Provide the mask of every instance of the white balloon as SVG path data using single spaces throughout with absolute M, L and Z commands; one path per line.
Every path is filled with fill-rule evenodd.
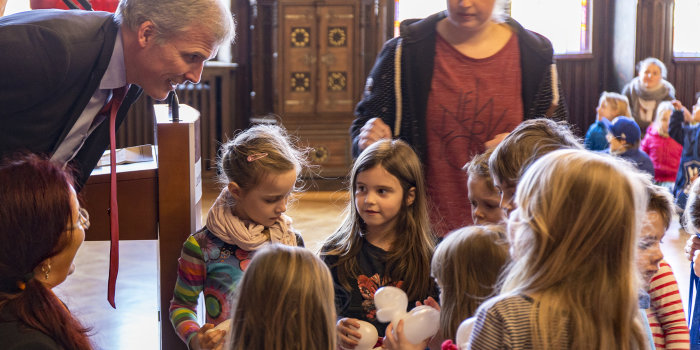
M 456 339 L 455 339 L 457 347 L 461 350 L 463 349 L 467 349 L 469 344 L 469 340 L 472 332 L 475 321 L 475 317 L 470 317 L 463 321 L 462 321 L 457 330 L 456 335 Z
M 404 318 L 404 327 L 403 329 L 406 339 L 413 344 L 419 344 L 424 340 L 433 336 L 437 333 L 439 328 L 440 314 L 435 308 L 424 305 L 413 308 Z
M 404 312 L 403 314 L 399 312 L 398 313 L 398 309 L 393 308 L 391 309 L 381 309 L 376 311 L 376 316 L 377 320 L 383 323 L 392 322 L 392 320 L 397 319 L 401 319 L 401 317 L 406 313 Z
M 405 315 L 408 304 L 408 299 L 406 293 L 398 287 L 387 286 L 378 289 L 374 295 L 374 302 L 377 312 L 376 314 L 377 318 L 380 322 L 392 322 L 397 321 Z
M 440 313 L 432 307 L 425 305 L 417 306 L 407 313 L 408 298 L 405 292 L 399 288 L 389 286 L 380 288 L 375 292 L 374 299 L 375 306 L 377 311 L 376 316 L 380 322 L 391 322 L 395 330 L 399 320 L 404 319 L 404 334 L 407 340 L 414 344 L 418 344 L 424 340 L 435 335 L 439 328 Z
M 369 350 L 373 349 L 379 338 L 377 329 L 370 323 L 362 320 L 357 320 L 360 326 L 357 330 L 361 335 L 361 339 L 358 339 L 358 344 L 355 348 L 355 350 Z

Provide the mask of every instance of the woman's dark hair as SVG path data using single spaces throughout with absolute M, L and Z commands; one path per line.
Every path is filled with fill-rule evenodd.
M 60 252 L 71 240 L 66 229 L 72 221 L 71 194 L 70 187 L 73 183 L 72 177 L 58 165 L 36 155 L 18 155 L 0 162 L 0 259 L 0 309 L 13 315 L 27 327 L 38 330 L 50 337 L 64 349 L 93 349 L 87 336 L 88 330 L 79 323 L 49 288 L 32 275 L 35 268 L 44 261 Z

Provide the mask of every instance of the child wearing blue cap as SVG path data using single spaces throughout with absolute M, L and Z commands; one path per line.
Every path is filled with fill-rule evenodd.
M 653 163 L 647 154 L 640 150 L 641 131 L 634 119 L 623 116 L 618 116 L 611 122 L 603 118 L 601 120 L 606 126 L 608 130 L 607 139 L 609 143 L 609 147 L 606 152 L 630 161 L 635 164 L 638 169 L 649 174 L 653 177 L 654 173 Z

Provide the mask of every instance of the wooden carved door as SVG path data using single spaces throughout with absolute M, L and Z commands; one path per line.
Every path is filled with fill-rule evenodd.
M 347 112 L 352 113 L 354 106 L 353 96 L 356 90 L 353 76 L 353 45 L 355 33 L 353 26 L 355 20 L 353 6 L 324 6 L 318 8 L 319 16 L 319 58 L 318 73 L 319 79 L 317 101 L 317 112 L 321 113 L 332 112 Z
M 304 5 L 283 6 L 284 10 L 281 14 L 282 20 L 282 29 L 280 37 L 281 67 L 280 78 L 281 82 L 279 93 L 281 100 L 280 108 L 282 113 L 311 113 L 315 112 L 316 96 L 315 82 L 318 78 L 316 70 L 317 54 L 317 31 L 316 10 L 314 6 Z
M 279 26 L 277 112 L 286 128 L 298 137 L 303 145 L 311 148 L 310 157 L 313 163 L 318 166 L 321 176 L 342 177 L 346 176 L 352 161 L 348 130 L 353 118 L 353 111 L 358 101 L 362 86 L 358 86 L 361 59 L 357 35 L 359 24 L 357 12 L 359 8 L 355 2 L 346 0 L 310 1 L 280 1 L 278 9 Z

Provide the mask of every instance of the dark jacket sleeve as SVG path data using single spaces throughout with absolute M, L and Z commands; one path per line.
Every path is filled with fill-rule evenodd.
M 672 114 L 670 119 L 668 132 L 670 137 L 674 140 L 681 145 L 683 145 L 683 119 L 684 119 L 682 110 L 675 110 Z
M 61 36 L 49 29 L 28 25 L 7 25 L 1 23 L 0 31 L 0 157 L 7 156 L 17 151 L 27 151 L 46 155 L 50 155 L 64 130 L 64 125 L 60 123 L 62 119 L 68 119 L 58 113 L 37 114 L 28 112 L 37 105 L 60 93 L 62 83 L 69 78 L 68 73 L 71 57 L 63 45 Z M 69 106 L 71 102 L 57 101 Z
M 380 118 L 393 129 L 396 112 L 395 101 L 396 103 L 394 83 L 395 79 L 394 61 L 398 39 L 397 37 L 387 42 L 378 56 L 372 69 L 367 79 L 362 99 L 358 104 L 355 111 L 356 118 L 353 122 L 350 129 L 350 133 L 352 141 L 352 151 L 353 157 L 357 157 L 360 152 L 358 145 L 358 138 L 360 130 L 369 119 L 377 117 Z
M 339 319 L 343 317 L 348 309 L 350 303 L 351 297 L 351 293 L 342 286 L 338 279 L 337 272 L 337 267 L 333 266 L 338 262 L 338 255 L 328 255 L 322 254 L 320 257 L 322 261 L 326 264 L 330 271 L 333 279 L 334 292 L 335 296 L 335 302 L 337 318 Z
M 67 77 L 69 64 L 71 56 L 63 43 L 63 38 L 58 34 L 50 29 L 28 25 L 0 27 L 0 70 L 2 78 L 0 82 L 0 113 L 4 118 L 15 113 L 25 110 L 59 91 L 61 85 Z M 49 56 L 52 60 L 46 60 Z
M 558 97 L 555 105 L 551 70 L 548 69 L 544 75 L 537 93 L 534 100 L 533 110 L 532 113 L 526 114 L 526 119 L 545 117 L 558 121 L 568 121 L 568 111 L 560 81 L 557 76 L 556 86 Z
M 554 51 L 550 40 L 541 34 L 525 29 L 520 23 L 509 17 L 506 22 L 516 33 L 518 37 L 521 58 L 522 90 L 524 120 L 536 118 L 547 117 L 559 121 L 568 121 L 568 112 L 564 97 L 564 93 L 558 76 L 554 77 L 552 73 L 556 68 L 554 57 Z
M 553 112 L 550 116 L 550 118 L 559 121 L 568 121 L 569 116 L 568 112 L 568 108 L 565 99 L 563 90 L 561 86 L 561 82 L 557 79 L 557 87 L 559 96 L 559 100 Z
M 305 243 L 301 234 L 297 232 L 295 232 L 296 240 L 297 247 L 305 247 Z

